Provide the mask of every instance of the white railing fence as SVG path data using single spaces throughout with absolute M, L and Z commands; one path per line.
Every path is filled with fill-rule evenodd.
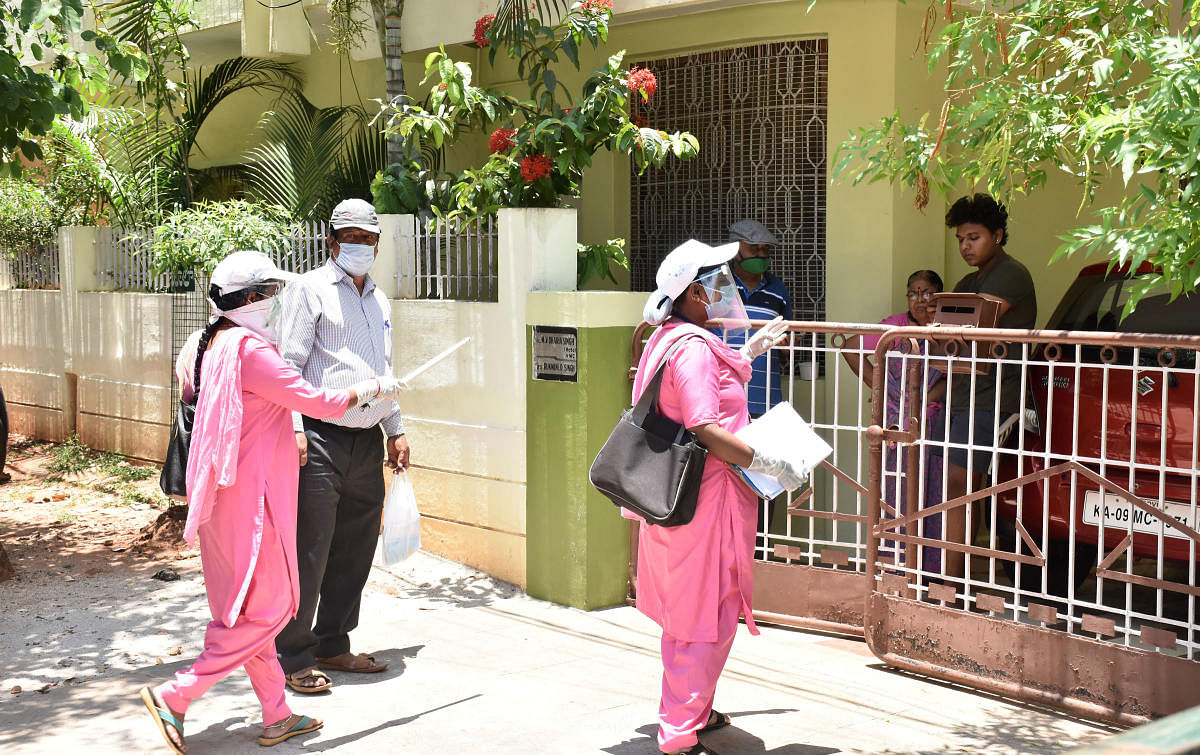
M 10 257 L 0 252 L 0 288 L 47 289 L 59 289 L 59 264 L 58 245 L 55 241 L 32 249 L 19 251 Z
M 121 291 L 164 291 L 169 285 L 169 275 L 165 273 L 154 275 L 151 268 L 153 259 L 146 248 L 153 235 L 153 227 L 128 229 L 112 228 L 100 228 L 97 240 L 97 277 L 103 289 Z
M 484 219 L 471 221 L 429 222 L 418 220 L 414 228 L 400 228 L 397 232 L 397 246 L 400 256 L 397 267 L 399 290 L 408 292 L 413 298 L 476 301 L 496 301 L 498 288 L 497 242 L 497 219 L 490 216 Z

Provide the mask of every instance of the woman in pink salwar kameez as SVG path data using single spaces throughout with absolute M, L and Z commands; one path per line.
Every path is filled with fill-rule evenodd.
M 715 248 L 690 240 L 667 256 L 657 273 L 658 290 L 650 297 L 644 315 L 650 324 L 663 324 L 649 339 L 640 363 L 633 391 L 635 402 L 671 347 L 659 395 L 659 413 L 691 430 L 708 450 L 695 516 L 687 525 L 666 527 L 642 524 L 639 531 L 637 578 L 637 607 L 662 627 L 661 653 L 664 667 L 657 744 L 666 753 L 704 753 L 697 735 L 730 724 L 730 718 L 712 708 L 716 685 L 730 651 L 740 616 L 745 618 L 750 634 L 759 634 L 752 617 L 752 562 L 758 498 L 729 465 L 734 464 L 777 476 L 789 488 L 799 487 L 803 478 L 785 462 L 755 451 L 733 434 L 749 424 L 745 386 L 752 374 L 751 362 L 784 336 L 783 325 L 777 321 L 761 329 L 740 351 L 732 349 L 698 324 L 718 317 L 734 328 L 746 318 L 726 263 L 738 251 L 737 243 Z
M 277 289 L 292 275 L 278 270 L 265 254 L 235 251 L 214 269 L 210 293 L 215 315 L 205 329 L 192 334 L 175 364 L 183 401 L 197 404 L 186 469 L 189 511 L 183 538 L 191 545 L 199 539 L 206 591 L 213 620 L 207 625 L 204 650 L 190 667 L 156 688 L 145 687 L 138 693 L 173 752 L 184 753 L 183 720 L 189 704 L 230 672 L 244 666 L 262 707 L 264 729 L 259 744 L 271 745 L 320 728 L 323 722 L 291 713 L 284 696 L 284 676 L 275 653 L 274 637 L 296 611 L 298 591 L 295 547 L 298 460 L 291 418 L 292 410 L 314 417 L 336 416 L 357 403 L 398 390 L 395 379 L 383 377 L 341 390 L 317 390 L 281 358 L 272 342 Z

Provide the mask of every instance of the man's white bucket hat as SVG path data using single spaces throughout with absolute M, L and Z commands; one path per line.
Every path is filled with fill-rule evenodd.
M 377 215 L 374 206 L 362 199 L 352 198 L 344 200 L 335 207 L 331 214 L 330 225 L 332 229 L 336 230 L 349 227 L 359 228 L 376 234 L 380 233 Z
M 661 324 L 670 315 L 673 300 L 683 293 L 692 282 L 696 281 L 699 271 L 704 268 L 725 264 L 737 254 L 739 247 L 737 242 L 729 243 L 714 247 L 694 239 L 689 239 L 669 253 L 660 265 L 656 275 L 657 288 L 649 297 L 643 311 L 644 320 L 654 325 Z

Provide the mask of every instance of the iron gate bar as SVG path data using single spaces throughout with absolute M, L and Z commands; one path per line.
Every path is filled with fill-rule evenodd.
M 1163 389 L 1157 438 L 1158 464 L 1140 462 L 1136 428 L 1139 424 L 1138 376 L 1144 372 L 1161 373 L 1164 385 L 1171 385 L 1173 370 L 1196 377 L 1200 369 L 1180 370 L 1174 349 L 1200 350 L 1200 337 L 1156 334 L 920 327 L 900 327 L 883 334 L 874 353 L 869 469 L 868 601 L 865 620 L 867 643 L 889 665 L 1130 725 L 1200 703 L 1196 662 L 1157 651 L 1177 648 L 1180 635 L 1146 622 L 1162 621 L 1185 629 L 1184 643 L 1192 643 L 1197 630 L 1193 599 L 1200 594 L 1200 586 L 1162 580 L 1166 529 L 1175 529 L 1190 539 L 1189 581 L 1194 582 L 1197 532 L 1186 523 L 1175 521 L 1167 510 L 1167 470 L 1190 475 L 1191 511 L 1197 512 L 1197 429 L 1192 427 L 1192 470 L 1181 469 L 1167 464 L 1167 424 L 1174 421 Z M 962 360 L 972 375 L 967 389 L 974 424 L 976 372 L 995 370 L 994 407 L 1000 407 L 1000 370 L 1019 360 L 1020 386 L 1030 385 L 1029 367 L 1039 365 L 1026 345 L 1015 360 L 1007 358 L 1011 344 L 1046 344 L 1040 355 L 1047 368 L 1043 452 L 1024 447 L 1026 387 L 1021 392 L 1016 451 L 1000 447 L 998 424 L 990 446 L 976 441 L 973 427 L 967 433 L 968 470 L 979 447 L 990 453 L 994 474 L 1000 474 L 1001 454 L 1015 454 L 1018 471 L 1028 460 L 1046 462 L 1040 470 L 973 491 L 956 498 L 882 522 L 883 454 L 886 440 L 923 449 L 929 440 L 883 429 L 886 357 L 896 339 L 942 344 L 948 373 Z M 1075 558 L 1077 503 L 1080 478 L 1096 486 L 1104 512 L 1097 515 L 1098 552 L 1105 550 L 1108 494 L 1157 521 L 1157 579 L 1132 573 L 1135 517 L 1126 516 L 1126 536 L 1097 566 L 1096 606 L 1104 612 L 1103 579 L 1156 589 L 1156 610 L 1152 616 L 1132 608 L 1128 591 L 1123 614 L 1126 646 L 1097 639 L 1118 634 L 1115 620 L 1083 612 L 1091 607 L 1068 586 L 1065 598 L 1065 632 L 1061 631 L 1058 607 L 1025 600 L 1044 591 L 1022 587 L 1019 567 L 1012 588 L 995 585 L 1011 595 L 1014 620 L 1023 607 L 1028 618 L 1048 626 L 1031 626 L 1005 617 L 983 616 L 971 611 L 1007 612 L 1004 598 L 976 591 L 991 585 L 975 580 L 966 561 L 962 576 L 946 575 L 963 586 L 963 609 L 953 586 L 924 581 L 907 553 L 904 574 L 879 559 L 881 538 L 987 557 L 994 576 L 996 559 L 1047 567 L 1047 558 L 1021 523 L 1023 489 L 1032 481 L 1070 476 L 1068 559 Z M 1128 468 L 1129 486 L 1119 485 L 1081 463 L 1080 447 L 1078 422 L 1073 422 L 1070 451 L 1064 455 L 1053 447 L 1055 371 L 1067 343 L 1076 347 L 1073 362 L 1061 365 L 1075 376 L 1069 422 L 1080 416 L 1082 370 L 1099 370 L 1103 377 L 1100 467 Z M 969 503 L 1016 489 L 1016 532 L 1037 557 L 973 546 Z M 1109 376 L 1114 371 L 1131 375 L 1128 459 L 1110 458 L 1106 452 Z M 958 508 L 967 513 L 966 542 L 917 537 L 897 531 L 930 516 Z M 1130 491 L 1138 470 L 1156 472 L 1161 510 Z M 1164 615 L 1163 590 L 1188 596 L 1188 618 L 1182 624 Z M 1049 543 L 1049 487 L 1042 486 L 1042 544 Z M 913 501 L 922 481 L 913 475 L 915 454 L 910 454 L 907 488 Z M 1158 348 L 1157 366 L 1143 371 L 1140 350 Z M 1078 346 L 1101 346 L 1100 363 L 1084 360 Z M 911 428 L 922 401 L 908 402 L 905 425 Z M 1120 346 L 1133 348 L 1129 367 L 1116 362 Z M 1192 424 L 1200 407 L 1200 379 L 1194 386 Z M 996 543 L 997 506 L 992 506 L 990 542 Z M 1072 632 L 1077 608 L 1081 631 L 1097 635 L 1095 640 Z M 1128 553 L 1126 573 L 1110 568 Z M 1157 648 L 1152 652 L 1131 646 L 1135 633 L 1141 643 Z M 917 347 L 902 359 L 926 359 Z M 943 448 L 954 447 L 947 429 Z M 978 347 L 988 344 L 987 354 L 981 361 Z M 1067 584 L 1076 577 L 1071 565 Z M 1194 644 L 1185 645 L 1192 658 Z

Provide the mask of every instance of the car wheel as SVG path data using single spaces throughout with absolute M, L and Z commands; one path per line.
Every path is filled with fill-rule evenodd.
M 1046 589 L 1049 595 L 1067 598 L 1071 581 L 1077 592 L 1095 567 L 1097 549 L 1095 545 L 1076 542 L 1073 563 L 1070 557 L 1070 544 L 1068 540 L 1051 539 L 1047 545 L 1046 560 Z M 1020 551 L 1016 550 L 1018 536 L 1013 521 L 1003 517 L 997 517 L 997 545 L 999 549 L 1029 555 L 1033 554 L 1022 540 Z M 1023 592 L 1041 592 L 1043 568 L 1034 565 L 1021 564 L 1021 587 Z M 1010 580 L 1016 583 L 1016 562 L 1005 560 L 1002 568 Z

